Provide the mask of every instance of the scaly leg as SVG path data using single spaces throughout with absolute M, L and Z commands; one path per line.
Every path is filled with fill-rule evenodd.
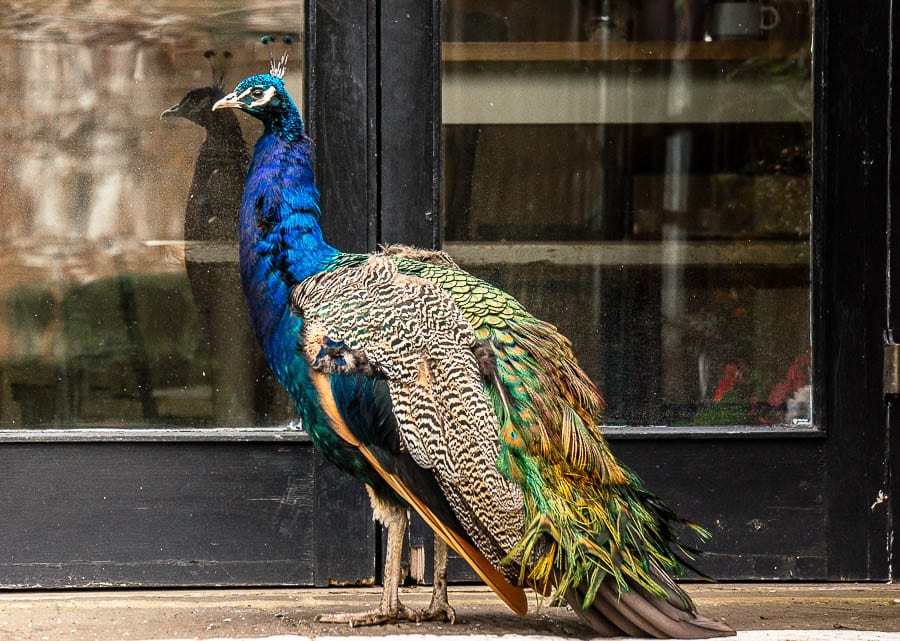
M 408 518 L 406 508 L 394 502 L 378 496 L 371 487 L 367 486 L 375 517 L 387 530 L 387 553 L 384 572 L 384 584 L 380 606 L 370 611 L 355 613 L 344 613 L 320 615 L 316 617 L 317 621 L 327 623 L 348 623 L 351 627 L 382 624 L 404 620 L 409 621 L 419 621 L 419 613 L 408 608 L 399 602 L 399 587 L 400 583 L 403 539 L 408 525 Z
M 452 624 L 455 623 L 455 610 L 449 605 L 447 591 L 447 572 L 448 550 L 447 544 L 435 533 L 434 538 L 434 576 L 432 598 L 429 607 L 420 614 L 421 620 L 436 621 L 446 621 Z

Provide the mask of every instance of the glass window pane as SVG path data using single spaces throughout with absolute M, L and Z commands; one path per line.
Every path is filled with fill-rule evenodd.
M 229 109 L 209 120 L 216 83 L 228 91 L 244 76 L 268 69 L 268 52 L 260 43 L 261 36 L 291 28 L 296 42 L 302 19 L 302 2 L 165 0 L 156 2 L 43 2 L 26 0 L 0 8 L 3 137 L 0 191 L 3 195 L 0 300 L 0 417 L 1 427 L 88 426 L 248 426 L 285 423 L 293 413 L 255 348 L 238 276 L 236 219 L 249 150 L 259 133 L 258 123 Z M 159 116 L 194 89 L 195 112 Z M 300 54 L 296 51 L 287 79 L 293 95 L 300 99 Z
M 443 211 L 445 248 L 466 268 L 512 292 L 536 314 L 555 323 L 573 342 L 578 358 L 608 400 L 608 423 L 639 425 L 801 425 L 810 423 L 810 253 L 812 100 L 810 2 L 739 2 L 584 0 L 561 3 L 542 0 L 474 2 L 450 0 L 443 5 Z

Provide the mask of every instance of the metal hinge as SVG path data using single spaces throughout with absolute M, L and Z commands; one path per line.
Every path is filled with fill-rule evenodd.
M 883 369 L 883 390 L 885 396 L 892 395 L 900 395 L 900 344 L 892 342 L 886 342 L 884 346 Z

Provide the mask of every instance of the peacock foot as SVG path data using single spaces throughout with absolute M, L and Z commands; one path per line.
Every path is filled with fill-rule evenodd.
M 449 622 L 451 625 L 455 623 L 455 610 L 449 604 L 445 598 L 443 601 L 433 599 L 429 607 L 419 612 L 419 621 Z
M 409 608 L 401 603 L 396 609 L 385 608 L 379 607 L 369 611 L 350 613 L 320 614 L 315 618 L 316 622 L 326 623 L 347 624 L 351 627 L 359 627 L 395 623 L 403 621 L 417 622 L 421 620 L 421 612 Z

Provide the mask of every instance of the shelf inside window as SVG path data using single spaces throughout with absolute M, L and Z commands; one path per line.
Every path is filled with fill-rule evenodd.
M 808 241 L 737 240 L 733 241 L 600 242 L 445 242 L 443 247 L 459 264 L 466 268 L 494 265 L 522 265 L 542 263 L 565 266 L 652 266 L 656 265 L 747 266 L 781 266 L 785 267 L 808 266 L 810 258 Z
M 764 60 L 801 60 L 810 58 L 810 43 L 802 41 L 784 41 L 732 40 L 706 42 L 624 41 L 589 42 L 579 41 L 523 42 L 466 42 L 450 41 L 442 43 L 442 60 L 446 63 L 500 62 L 635 61 L 670 60 L 713 61 L 718 60 L 725 61 L 759 59 Z
M 812 85 L 807 64 L 799 61 L 795 67 L 784 68 L 784 61 L 746 61 L 735 59 L 718 61 L 681 61 L 669 64 L 657 61 L 610 65 L 484 61 L 473 64 L 444 65 L 442 76 L 442 122 L 446 125 L 484 124 L 580 124 L 808 122 L 812 119 Z

